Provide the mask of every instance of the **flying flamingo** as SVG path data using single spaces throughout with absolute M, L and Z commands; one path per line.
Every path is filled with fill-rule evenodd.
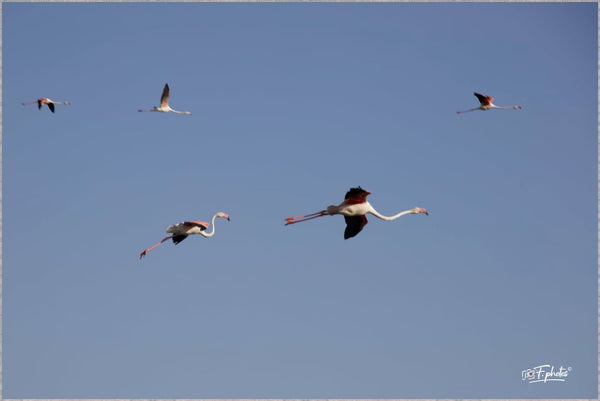
M 142 258 L 150 251 L 169 239 L 172 239 L 173 243 L 177 244 L 184 240 L 188 235 L 195 234 L 199 234 L 207 238 L 209 238 L 213 236 L 215 232 L 215 220 L 217 217 L 226 218 L 229 222 L 230 218 L 226 213 L 219 212 L 212 216 L 211 225 L 212 223 L 212 231 L 208 233 L 203 232 L 209 227 L 209 223 L 200 221 L 187 221 L 168 226 L 166 230 L 167 233 L 172 233 L 173 235 L 165 237 L 159 242 L 140 253 L 140 259 Z
M 479 110 L 485 111 L 491 109 L 521 109 L 521 106 L 517 105 L 511 106 L 497 106 L 492 103 L 494 98 L 489 96 L 484 95 L 474 92 L 474 94 L 478 99 L 480 103 L 479 107 L 467 110 L 461 111 L 457 111 L 457 114 L 459 114 L 472 111 Z
M 340 214 L 344 216 L 346 224 L 346 228 L 344 234 L 344 240 L 356 236 L 368 222 L 366 214 L 369 213 L 382 220 L 391 221 L 408 214 L 418 214 L 423 213 L 428 215 L 427 209 L 417 207 L 404 211 L 390 217 L 382 215 L 373 208 L 366 198 L 371 192 L 363 189 L 360 187 L 350 189 L 345 195 L 345 199 L 341 204 L 328 206 L 326 210 L 321 211 L 302 216 L 288 217 L 285 225 L 289 225 L 327 215 L 333 215 Z
M 171 109 L 168 103 L 170 94 L 170 90 L 168 84 L 165 84 L 162 94 L 161 99 L 160 106 L 145 110 L 139 109 L 138 112 L 172 112 L 180 114 L 190 115 L 192 113 L 188 111 L 179 111 Z
M 55 113 L 55 109 L 54 104 L 59 104 L 70 105 L 69 101 L 60 102 L 58 101 L 54 101 L 48 98 L 41 98 L 37 100 L 32 102 L 22 103 L 22 105 L 28 105 L 37 103 L 38 105 L 38 109 L 41 109 L 44 104 L 48 106 L 52 113 Z

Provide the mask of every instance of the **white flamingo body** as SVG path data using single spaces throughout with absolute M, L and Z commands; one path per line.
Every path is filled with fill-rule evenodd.
M 188 115 L 192 114 L 188 111 L 181 111 L 175 110 L 170 107 L 168 103 L 170 95 L 170 90 L 168 84 L 165 84 L 161 97 L 160 106 L 149 109 L 143 110 L 145 109 L 139 109 L 138 112 L 161 112 L 165 113 L 170 112 Z
M 338 214 L 349 217 L 359 216 L 363 216 L 367 214 L 370 214 L 382 220 L 391 221 L 408 214 L 426 213 L 416 209 L 423 209 L 421 208 L 415 208 L 403 211 L 391 216 L 387 216 L 383 215 L 373 208 L 371 204 L 366 200 L 364 203 L 352 205 L 347 205 L 343 203 L 339 205 L 332 205 L 327 207 L 327 215 L 334 215 Z
M 173 225 L 168 226 L 166 230 L 167 233 L 171 233 L 175 235 L 185 235 L 200 234 L 206 236 L 208 235 L 205 231 L 209 225 L 209 223 L 198 221 L 191 221 L 187 222 L 183 222 Z M 210 236 L 214 233 L 214 224 L 213 227 L 213 231 Z
M 459 114 L 479 110 L 486 111 L 492 109 L 521 109 L 522 107 L 518 105 L 510 106 L 497 106 L 492 103 L 494 98 L 490 96 L 483 95 L 476 92 L 473 93 L 478 99 L 481 105 L 478 107 L 462 111 L 457 111 L 457 114 Z
M 418 214 L 422 213 L 428 215 L 427 209 L 417 207 L 400 212 L 392 216 L 386 216 L 376 211 L 366 199 L 371 192 L 363 189 L 359 187 L 356 188 L 352 188 L 346 193 L 345 200 L 338 205 L 330 205 L 324 210 L 306 215 L 302 216 L 290 217 L 286 219 L 286 225 L 289 225 L 327 215 L 335 215 L 339 214 L 344 216 L 346 224 L 346 228 L 344 234 L 344 240 L 356 236 L 368 222 L 366 214 L 370 214 L 382 220 L 391 221 L 408 214 Z
M 28 105 L 37 103 L 38 107 L 38 109 L 41 109 L 43 105 L 47 105 L 53 114 L 55 110 L 54 104 L 70 105 L 70 101 L 55 101 L 48 98 L 41 98 L 37 100 L 32 102 L 25 102 L 21 104 L 24 105 Z
M 204 237 L 209 238 L 213 236 L 215 232 L 215 219 L 218 217 L 227 219 L 229 222 L 230 218 L 225 212 L 218 212 L 213 216 L 210 224 L 202 221 L 186 221 L 168 226 L 165 232 L 173 234 L 164 238 L 154 245 L 146 249 L 140 253 L 140 259 L 144 257 L 147 253 L 169 239 L 172 239 L 174 244 L 178 244 L 190 235 L 199 234 Z M 212 223 L 212 229 L 210 232 L 206 232 L 206 230 Z

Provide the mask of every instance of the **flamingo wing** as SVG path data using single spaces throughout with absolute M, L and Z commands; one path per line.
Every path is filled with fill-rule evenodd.
M 188 237 L 189 236 L 185 234 L 181 234 L 179 235 L 174 235 L 172 236 L 172 240 L 174 244 L 177 244 L 184 240 L 184 239 Z
M 37 100 L 38 108 L 39 109 L 41 109 L 43 104 L 44 104 L 43 99 L 39 99 Z
M 368 218 L 364 215 L 359 216 L 344 216 L 346 224 L 346 228 L 344 234 L 344 239 L 347 239 L 356 236 L 363 228 L 368 222 Z
M 207 229 L 209 225 L 209 223 L 201 221 L 188 221 L 180 223 L 182 226 L 187 228 L 196 227 L 200 228 L 203 231 Z
M 176 225 L 176 230 L 174 230 L 177 234 L 173 235 L 172 240 L 176 245 L 188 237 L 189 234 L 184 234 L 190 229 L 196 227 L 203 231 L 207 229 L 210 223 L 199 221 L 186 221 L 180 223 Z
M 165 84 L 161 97 L 161 101 L 160 106 L 163 107 L 167 106 L 170 94 L 170 90 L 168 84 Z
M 483 105 L 489 105 L 493 101 L 493 97 L 488 96 L 480 94 L 476 92 L 474 92 L 474 94 L 478 99 L 482 106 Z
M 54 104 L 52 103 L 47 103 L 47 105 L 53 114 L 55 111 Z
M 364 203 L 366 202 L 366 198 L 370 193 L 370 192 L 363 189 L 360 186 L 356 188 L 351 188 L 346 194 L 344 199 L 345 199 L 344 203 L 347 204 L 357 204 Z

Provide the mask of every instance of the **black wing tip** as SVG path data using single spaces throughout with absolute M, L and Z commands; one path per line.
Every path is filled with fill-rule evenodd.
M 356 231 L 356 232 L 353 230 L 348 230 L 348 228 L 347 228 L 344 233 L 344 239 L 347 240 L 347 239 L 355 237 L 361 230 Z
M 176 235 L 172 237 L 172 240 L 175 245 L 179 244 L 181 242 L 186 238 L 187 238 L 187 235 Z
M 343 216 L 346 223 L 346 227 L 344 233 L 344 239 L 348 239 L 353 237 L 360 233 L 368 221 L 364 215 L 357 216 Z
M 358 187 L 352 188 L 346 193 L 345 198 L 346 199 L 359 195 L 363 193 L 364 193 L 368 192 L 359 186 Z

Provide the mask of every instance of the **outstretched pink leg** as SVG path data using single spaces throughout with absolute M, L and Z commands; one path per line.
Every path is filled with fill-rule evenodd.
M 163 238 L 161 241 L 150 247 L 141 252 L 139 257 L 140 259 L 144 257 L 147 253 L 148 252 L 157 247 L 164 242 L 172 238 L 173 238 L 173 236 L 170 236 Z
M 294 224 L 294 223 L 306 221 L 312 219 L 323 216 L 328 214 L 326 210 L 321 211 L 301 216 L 290 217 L 286 218 L 286 224 L 284 225 Z
M 457 114 L 466 113 L 466 112 L 470 112 L 482 109 L 479 107 L 475 108 L 474 108 L 462 111 L 457 111 Z

